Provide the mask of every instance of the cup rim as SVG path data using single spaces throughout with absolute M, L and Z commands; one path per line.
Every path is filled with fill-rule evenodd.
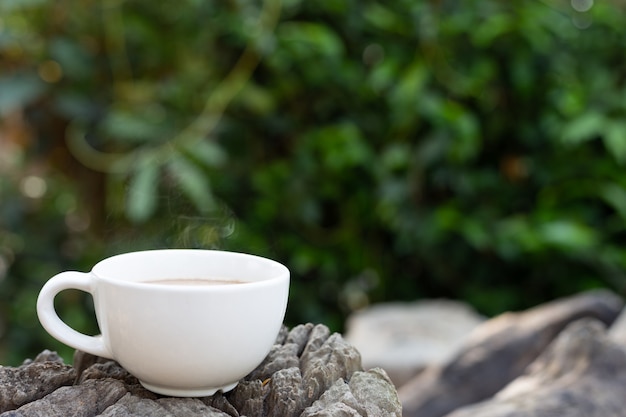
M 116 285 L 145 289 L 171 291 L 191 291 L 195 292 L 204 291 L 208 292 L 242 290 L 271 285 L 284 281 L 289 282 L 290 272 L 286 266 L 272 259 L 257 255 L 242 252 L 208 249 L 194 249 L 171 248 L 167 249 L 150 249 L 126 252 L 110 256 L 101 260 L 93 266 L 91 273 L 96 279 Z M 122 279 L 112 276 L 104 270 L 108 264 L 118 261 L 123 258 L 160 255 L 167 256 L 175 253 L 184 253 L 193 256 L 199 256 L 212 255 L 253 260 L 270 266 L 276 270 L 273 276 L 259 280 L 242 282 L 237 285 L 227 284 L 216 284 L 207 286 L 197 285 L 173 284 L 165 285 L 157 283 L 138 280 Z

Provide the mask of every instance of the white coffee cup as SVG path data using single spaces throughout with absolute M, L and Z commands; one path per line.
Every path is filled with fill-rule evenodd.
M 108 258 L 96 264 L 90 273 L 67 271 L 52 277 L 42 288 L 37 303 L 37 311 L 41 324 L 55 338 L 73 348 L 116 361 L 137 378 L 144 387 L 157 393 L 174 396 L 208 396 L 219 390 L 225 392 L 235 387 L 240 380 L 262 362 L 275 341 L 283 321 L 287 304 L 289 285 L 289 270 L 278 262 L 249 254 L 221 251 L 185 249 L 168 249 L 125 253 Z M 101 335 L 89 336 L 72 329 L 60 319 L 54 308 L 54 297 L 65 289 L 77 289 L 92 294 Z M 209 285 L 194 280 L 237 280 L 239 283 L 220 283 Z M 157 282 L 183 280 L 176 283 Z

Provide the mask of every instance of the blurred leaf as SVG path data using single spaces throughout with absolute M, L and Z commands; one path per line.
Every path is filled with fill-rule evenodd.
M 438 227 L 442 229 L 452 231 L 456 231 L 462 223 L 462 214 L 457 207 L 450 204 L 437 208 L 435 217 Z
M 419 61 L 414 61 L 411 65 L 406 68 L 396 81 L 395 85 L 389 96 L 392 100 L 391 104 L 395 107 L 407 107 L 407 111 L 414 111 L 415 107 L 415 103 L 419 102 L 422 98 L 421 93 L 429 77 L 429 70 Z
M 5 115 L 16 109 L 20 109 L 29 104 L 40 96 L 45 90 L 45 85 L 37 75 L 25 72 L 10 75 L 0 76 L 0 116 Z
M 514 21 L 511 16 L 504 14 L 495 14 L 477 26 L 471 34 L 471 38 L 476 45 L 480 47 L 485 47 L 491 44 L 499 37 L 514 29 Z
M 227 156 L 223 149 L 216 143 L 212 140 L 207 140 L 195 141 L 185 146 L 186 151 L 189 156 L 199 161 L 199 162 L 207 167 L 220 167 L 226 162 Z
M 252 83 L 248 83 L 239 94 L 236 100 L 241 103 L 259 115 L 264 115 L 269 113 L 275 108 L 275 100 L 272 94 L 271 90 L 263 88 Z
M 418 160 L 425 166 L 431 166 L 440 162 L 445 156 L 448 145 L 448 138 L 441 134 L 441 132 L 437 132 L 437 134 L 432 135 L 429 137 L 425 137 L 421 142 L 417 156 Z
M 411 154 L 411 150 L 407 143 L 392 143 L 386 147 L 380 157 L 380 166 L 386 170 L 391 171 L 399 171 L 407 168 L 410 162 Z
M 327 167 L 333 170 L 341 170 L 365 164 L 371 156 L 367 143 L 363 139 L 359 130 L 354 124 L 348 122 L 316 129 L 312 132 L 309 139 L 321 154 L 322 163 Z
M 450 144 L 450 154 L 453 160 L 461 162 L 470 160 L 477 156 L 481 149 L 481 140 L 478 123 L 473 115 L 467 111 L 458 103 L 448 100 L 444 104 L 441 110 L 445 125 L 449 126 L 454 132 L 453 138 Z
M 470 218 L 463 220 L 461 227 L 461 232 L 464 237 L 469 243 L 473 247 L 479 250 L 489 248 L 492 243 L 492 237 L 481 223 L 475 219 Z
M 389 105 L 393 123 L 397 127 L 403 127 L 414 126 L 421 121 L 417 109 L 426 107 L 437 102 L 436 94 L 424 91 L 429 80 L 430 76 L 430 71 L 420 61 L 416 60 L 399 74 L 394 74 L 394 81 L 389 92 L 386 96 Z
M 103 128 L 108 135 L 117 140 L 123 140 L 127 142 L 138 142 L 138 143 L 155 141 L 164 135 L 163 116 L 158 107 L 148 106 L 130 109 L 122 108 L 115 108 L 110 111 L 103 123 Z
M 582 113 L 584 111 L 585 103 L 585 90 L 580 86 L 577 88 L 571 86 L 563 91 L 559 91 L 556 98 L 558 108 L 566 117 L 570 118 Z
M 317 23 L 305 22 L 287 22 L 280 24 L 277 30 L 278 36 L 286 42 L 290 43 L 299 44 L 299 46 L 309 46 L 313 47 L 325 55 L 332 56 L 339 56 L 343 54 L 344 48 L 342 41 L 329 27 Z
M 44 4 L 50 0 L 2 0 L 0 3 L 0 10 L 7 12 L 20 9 L 32 7 L 42 4 Z
M 541 225 L 539 231 L 543 239 L 549 244 L 562 249 L 570 251 L 578 251 L 590 248 L 596 244 L 598 240 L 597 235 L 593 229 L 581 223 L 567 220 L 555 220 Z
M 529 220 L 526 216 L 516 215 L 502 219 L 495 224 L 495 247 L 499 254 L 506 259 L 511 260 L 515 259 L 528 252 L 532 253 L 542 248 L 542 240 Z
M 344 15 L 349 10 L 350 2 L 343 0 L 319 0 L 317 3 L 326 11 L 336 15 Z
M 73 91 L 67 91 L 56 95 L 54 102 L 56 109 L 70 120 L 79 119 L 77 120 L 87 121 L 92 120 L 98 115 L 98 103 L 94 102 L 94 100 L 87 96 Z
M 584 114 L 566 124 L 564 128 L 562 138 L 565 143 L 575 145 L 593 139 L 597 136 L 602 133 L 606 120 L 603 114 L 595 111 L 591 111 Z
M 609 152 L 615 159 L 618 163 L 622 164 L 626 163 L 626 121 L 612 121 L 605 126 L 605 133 L 603 137 L 605 146 Z
M 381 29 L 394 33 L 407 34 L 410 30 L 410 26 L 406 25 L 406 20 L 392 10 L 378 3 L 370 3 L 364 9 L 363 14 L 366 21 Z
M 136 166 L 136 169 L 131 179 L 128 191 L 126 212 L 130 220 L 136 223 L 144 222 L 154 214 L 157 204 L 160 165 L 148 155 L 140 159 Z
M 169 170 L 176 179 L 183 192 L 190 200 L 199 212 L 203 213 L 214 207 L 214 201 L 213 196 L 208 178 L 206 174 L 194 164 L 181 155 L 174 155 L 171 159 L 168 165 Z
M 388 88 L 395 84 L 398 71 L 397 64 L 394 60 L 386 60 L 374 67 L 369 76 L 369 82 L 373 90 L 379 93 L 381 93 Z
M 615 209 L 622 219 L 626 220 L 626 189 L 618 184 L 606 184 L 598 189 L 599 196 Z
M 74 80 L 88 78 L 92 72 L 92 62 L 91 57 L 77 41 L 66 37 L 58 37 L 51 41 L 50 51 L 51 57 L 57 61 L 63 69 L 64 76 Z

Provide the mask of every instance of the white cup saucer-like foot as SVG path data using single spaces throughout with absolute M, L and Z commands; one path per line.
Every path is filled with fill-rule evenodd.
M 150 384 L 140 381 L 142 386 L 152 392 L 163 395 L 177 397 L 203 397 L 210 396 L 219 391 L 225 393 L 235 388 L 239 384 L 237 382 L 220 387 L 210 387 L 198 389 L 191 389 L 175 388 Z

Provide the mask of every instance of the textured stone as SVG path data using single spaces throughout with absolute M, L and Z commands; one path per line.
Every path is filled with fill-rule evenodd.
M 362 362 L 365 369 L 380 367 L 385 370 L 396 386 L 401 386 L 426 366 L 444 363 L 457 353 L 472 330 L 486 320 L 467 304 L 457 301 L 443 300 L 421 300 L 413 302 L 393 302 L 377 304 L 351 315 L 346 324 L 345 339 L 359 350 L 362 357 Z
M 63 364 L 64 362 L 62 358 L 55 351 L 45 350 L 40 353 L 33 359 L 26 359 L 23 363 L 23 365 L 28 365 L 33 363 L 50 362 L 57 362 Z
M 9 411 L 0 415 L 2 417 L 92 417 L 98 415 L 125 395 L 127 392 L 122 382 L 111 379 L 104 379 L 100 380 L 90 380 L 80 385 L 61 387 L 43 398 L 24 405 L 17 410 Z
M 253 380 L 251 381 L 243 381 L 232 391 L 226 394 L 229 401 L 238 412 L 241 415 L 248 417 L 259 417 L 264 415 L 266 391 L 262 381 L 258 380 Z
M 15 409 L 25 404 L 42 398 L 60 387 L 72 384 L 76 376 L 76 372 L 71 366 L 65 365 L 60 357 L 55 352 L 44 351 L 33 360 L 27 360 L 21 367 L 0 367 L 0 412 Z
M 317 326 L 313 329 L 309 342 L 302 353 L 300 367 L 302 375 L 307 407 L 340 378 L 348 380 L 354 372 L 362 370 L 359 353 L 356 349 L 343 340 L 339 334 L 328 335 L 328 329 L 324 326 Z
M 378 368 L 365 372 L 355 372 L 348 383 L 342 379 L 337 381 L 316 401 L 302 413 L 300 417 L 345 416 L 365 417 L 370 416 L 392 416 L 401 417 L 401 406 L 395 390 L 391 389 L 392 385 L 384 370 Z
M 328 328 L 322 325 L 315 325 L 309 324 L 296 326 L 284 339 L 284 345 L 275 345 L 264 362 L 230 393 L 225 395 L 240 413 L 249 417 L 270 415 L 275 416 L 299 416 L 303 410 L 317 399 L 339 379 L 349 380 L 354 372 L 362 370 L 359 353 L 338 334 L 331 334 Z
M 459 354 L 446 364 L 429 367 L 408 383 L 400 388 L 398 393 L 403 404 L 405 417 L 440 417 L 459 407 L 489 398 L 511 381 L 523 373 L 526 367 L 537 358 L 556 336 L 570 323 L 581 318 L 588 317 L 595 318 L 606 324 L 613 322 L 623 307 L 623 300 L 613 293 L 606 291 L 593 291 L 558 300 L 518 313 L 507 313 L 485 322 L 474 331 Z
M 271 377 L 276 372 L 280 370 L 295 367 L 299 367 L 300 362 L 299 353 L 299 346 L 294 343 L 287 343 L 283 345 L 274 345 L 262 364 L 261 364 L 253 371 L 249 377 L 249 379 L 257 379 L 264 380 Z
M 144 398 L 136 397 L 129 393 L 125 395 L 118 401 L 107 408 L 100 416 L 105 417 L 174 417 L 166 409 L 159 405 L 156 401 Z
M 163 398 L 155 401 L 150 399 L 137 397 L 127 393 L 123 398 L 113 405 L 107 408 L 100 416 L 105 417 L 185 417 L 189 416 L 206 417 L 231 417 L 227 414 L 207 405 L 198 399 L 190 398 Z
M 157 401 L 160 406 L 161 406 L 174 417 L 186 417 L 190 416 L 207 417 L 229 417 L 228 414 L 212 407 L 208 406 L 198 399 L 190 398 L 164 398 Z
M 299 415 L 308 401 L 305 396 L 305 390 L 303 386 L 303 380 L 299 368 L 289 368 L 277 372 L 271 380 L 270 391 L 268 395 L 267 410 L 267 415 Z
M 304 324 L 289 331 L 285 328 L 280 331 L 275 345 L 264 361 L 231 391 L 201 398 L 177 398 L 160 396 L 143 388 L 138 381 L 116 362 L 77 352 L 74 358 L 75 369 L 64 365 L 50 352 L 45 352 L 33 361 L 7 372 L 8 376 L 22 375 L 6 387 L 0 386 L 0 391 L 24 385 L 38 395 L 18 395 L 24 402 L 15 401 L 15 392 L 0 398 L 8 406 L 18 409 L 4 413 L 0 417 L 55 417 L 60 416 L 91 417 L 95 416 L 118 417 L 179 417 L 267 417 L 271 416 L 297 417 L 336 384 L 344 383 L 354 399 L 350 404 L 354 407 L 359 403 L 365 404 L 357 409 L 355 416 L 400 415 L 400 405 L 395 389 L 383 371 L 362 372 L 359 353 L 338 334 L 333 334 L 323 325 Z M 70 371 L 63 381 L 68 385 L 75 382 L 73 386 L 58 387 L 58 382 L 46 393 L 39 388 L 36 372 L 39 366 L 44 375 L 50 375 L 53 365 Z M 43 378 L 44 385 L 51 378 Z M 333 399 L 327 396 L 326 403 Z
M 610 327 L 609 332 L 609 337 L 616 342 L 626 348 L 626 309 L 623 309 L 619 316 L 613 323 Z
M 527 372 L 511 383 L 490 400 L 463 408 L 448 415 L 448 417 L 546 417 L 556 416 L 579 417 L 613 417 L 624 416 L 626 408 L 626 351 L 608 337 L 602 323 L 594 319 L 582 319 L 568 326 L 535 362 L 529 366 Z
M 240 417 L 240 414 L 237 410 L 224 396 L 222 392 L 218 392 L 212 396 L 201 398 L 204 403 L 212 407 L 225 413 L 229 416 L 234 417 Z

